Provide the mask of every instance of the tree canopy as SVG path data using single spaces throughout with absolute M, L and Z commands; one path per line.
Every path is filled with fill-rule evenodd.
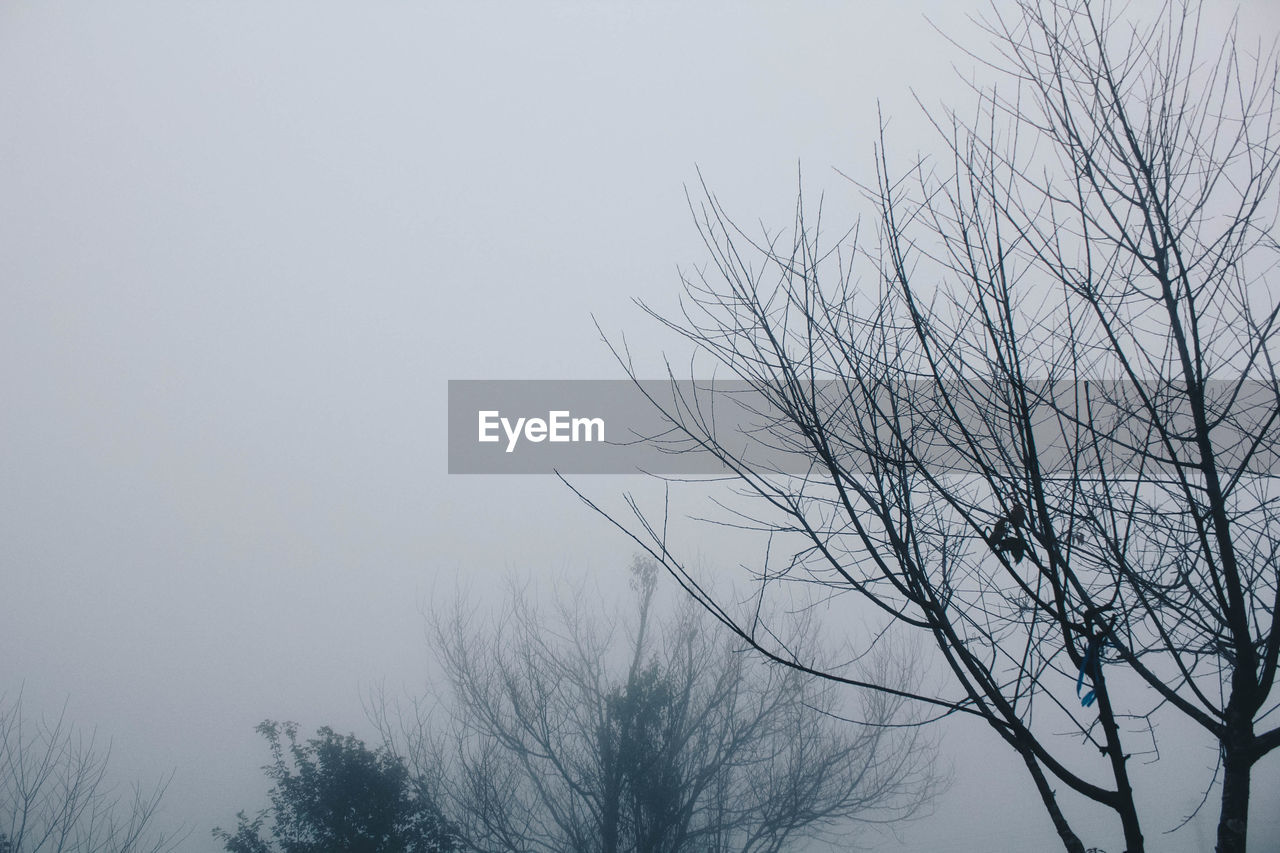
M 965 714 L 983 720 L 1021 758 L 1067 851 L 1083 853 L 1086 844 L 1061 796 L 1077 795 L 1112 810 L 1130 853 L 1146 849 L 1130 758 L 1157 739 L 1158 722 L 1172 714 L 1199 727 L 1218 747 L 1218 766 L 1206 768 L 1202 786 L 1220 785 L 1217 850 L 1246 850 L 1252 768 L 1280 744 L 1273 688 L 1280 656 L 1280 512 L 1275 451 L 1280 434 L 1280 291 L 1274 279 L 1280 254 L 1275 228 L 1280 196 L 1280 89 L 1273 45 L 1247 46 L 1239 32 L 1209 45 L 1199 3 L 1169 2 L 1153 22 L 1093 0 L 1025 0 L 982 19 L 993 51 L 974 55 L 997 82 L 977 86 L 973 113 L 945 110 L 932 116 L 946 153 L 896 169 L 882 135 L 874 183 L 856 188 L 870 204 L 872 225 L 835 236 L 802 198 L 789 236 L 740 229 L 709 190 L 692 206 L 712 261 L 686 278 L 682 315 L 656 317 L 757 394 L 753 429 L 725 436 L 707 406 L 686 398 L 665 409 L 668 418 L 698 449 L 716 455 L 746 498 L 717 520 L 770 534 L 761 560 L 751 567 L 758 602 L 799 585 L 857 603 L 873 645 L 919 636 L 933 646 L 944 689 L 906 691 L 941 715 Z M 802 658 L 776 641 L 780 627 L 710 592 L 659 518 L 633 503 L 634 521 L 617 520 L 719 619 L 774 660 L 898 696 L 904 688 L 891 680 L 858 677 Z
M 925 810 L 939 783 L 930 742 L 908 723 L 900 702 L 879 695 L 848 709 L 833 686 L 763 661 L 714 628 L 690 603 L 664 615 L 655 598 L 659 568 L 651 560 L 637 560 L 632 567 L 633 607 L 614 613 L 603 600 L 559 598 L 544 612 L 530 589 L 514 588 L 500 617 L 477 624 L 465 607 L 436 618 L 435 640 L 453 692 L 445 704 L 453 726 L 445 731 L 434 721 L 409 729 L 406 752 L 441 770 L 449 803 L 470 849 L 489 853 L 580 851 L 584 853 L 689 853 L 708 850 L 773 853 L 815 840 L 843 840 L 862 823 L 901 821 Z M 861 724 L 830 716 L 845 709 L 861 714 Z M 906 683 L 912 678 L 908 661 L 893 670 Z M 384 728 L 392 739 L 406 739 L 389 723 Z
M 214 833 L 229 853 L 334 853 L 449 853 L 461 846 L 453 826 L 442 814 L 425 782 L 412 776 L 403 761 L 385 749 L 370 749 L 353 735 L 340 735 L 325 726 L 313 737 L 299 744 L 297 723 L 262 722 L 257 729 L 270 745 L 272 760 L 264 769 L 273 782 L 269 806 L 251 819 L 241 811 L 234 834 L 215 828 Z M 268 838 L 263 837 L 264 824 L 269 828 Z

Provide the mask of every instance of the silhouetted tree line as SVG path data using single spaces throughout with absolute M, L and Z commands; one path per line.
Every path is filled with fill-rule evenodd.
M 235 831 L 213 830 L 228 853 L 411 853 L 565 851 L 588 853 L 678 853 L 712 851 L 775 853 L 805 840 L 842 840 L 858 822 L 902 820 L 922 812 L 939 784 L 931 768 L 933 751 L 913 727 L 889 728 L 904 719 L 900 703 L 875 700 L 860 707 L 863 723 L 840 720 L 833 691 L 710 635 L 698 610 L 688 606 L 663 621 L 654 608 L 657 564 L 639 560 L 632 566 L 635 611 L 626 645 L 614 642 L 624 619 L 596 601 L 557 599 L 554 617 L 538 612 L 527 589 L 513 589 L 502 618 L 476 627 L 460 604 L 450 618 L 435 619 L 437 645 L 449 679 L 443 715 L 406 714 L 381 699 L 371 709 L 383 743 L 375 747 L 325 727 L 302 743 L 297 724 L 266 721 L 258 727 L 271 751 L 269 806 L 251 816 L 241 811 Z

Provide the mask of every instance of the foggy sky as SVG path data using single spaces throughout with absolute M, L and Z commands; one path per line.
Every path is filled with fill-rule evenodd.
M 700 169 L 731 213 L 787 226 L 801 168 L 807 193 L 825 192 L 831 216 L 849 218 L 859 205 L 845 174 L 869 175 L 879 101 L 902 161 L 933 143 L 910 93 L 931 105 L 964 97 L 951 65 L 972 74 L 974 64 L 925 21 L 979 50 L 986 41 L 965 19 L 977 2 L 644 3 L 222 2 L 4 2 L 0 6 L 0 694 L 24 690 L 29 710 L 57 711 L 113 740 L 113 765 L 124 780 L 174 774 L 164 818 L 193 827 L 186 853 L 216 850 L 208 829 L 262 803 L 264 747 L 252 727 L 266 717 L 367 733 L 360 695 L 375 684 L 421 691 L 431 670 L 422 605 L 462 584 L 480 589 L 507 572 L 621 577 L 634 549 L 551 477 L 448 477 L 444 433 L 447 379 L 621 378 L 593 322 L 628 340 L 644 371 L 688 351 L 659 333 L 630 300 L 674 307 L 681 268 L 704 260 L 683 194 Z M 1057 843 L 1020 766 L 976 726 L 945 741 L 958 781 L 931 819 L 864 842 L 888 850 L 1053 849 Z M 1280 34 L 1275 6 L 1246 3 L 1246 33 Z M 1180 817 L 1198 796 L 1170 772 L 1164 816 Z M 1157 843 L 1168 824 L 1146 829 L 1157 850 L 1204 849 L 1194 830 Z M 1250 839 L 1280 838 L 1276 817 L 1260 814 Z M 716 542 L 706 559 L 734 565 L 733 543 Z M 1269 796 L 1260 772 L 1254 800 Z M 1225 19 L 1234 5 L 1209 3 Z

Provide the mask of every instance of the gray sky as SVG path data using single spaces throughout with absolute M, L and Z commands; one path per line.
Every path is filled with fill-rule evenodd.
M 364 730 L 360 691 L 377 683 L 418 686 L 429 666 L 420 607 L 434 595 L 451 594 L 458 578 L 479 588 L 506 571 L 621 573 L 632 549 L 551 478 L 451 478 L 446 474 L 444 405 L 447 379 L 620 378 L 591 320 L 592 313 L 653 366 L 665 341 L 630 303 L 635 296 L 667 308 L 678 294 L 677 268 L 703 259 L 682 195 L 698 165 L 733 213 L 787 225 L 800 163 L 810 192 L 825 190 L 833 213 L 855 210 L 852 188 L 833 170 L 867 174 L 880 98 L 902 159 L 931 144 L 909 91 L 931 104 L 960 96 L 950 64 L 972 65 L 923 19 L 980 48 L 962 2 L 651 3 L 207 2 L 4 2 L 0 7 L 0 648 L 0 691 L 24 684 L 29 708 L 56 709 L 68 696 L 70 715 L 113 739 L 115 767 L 127 778 L 176 769 L 166 815 L 195 827 L 185 851 L 214 850 L 207 828 L 259 803 L 264 748 L 252 727 L 265 717 Z M 960 783 L 931 820 L 903 829 L 903 849 L 991 850 L 995 824 L 1011 835 L 995 849 L 1052 849 L 1053 838 L 1017 767 L 984 731 L 947 739 Z M 1255 1 L 1243 7 L 1250 28 L 1280 34 L 1280 12 Z

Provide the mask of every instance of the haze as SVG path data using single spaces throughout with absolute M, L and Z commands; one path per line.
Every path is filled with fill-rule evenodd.
M 979 49 L 987 42 L 965 19 L 979 4 L 951 2 L 647 3 L 36 2 L 6 1 L 0 11 L 0 694 L 23 690 L 29 710 L 67 715 L 112 741 L 114 771 L 125 781 L 174 773 L 163 817 L 192 827 L 184 852 L 216 850 L 208 828 L 262 802 L 264 747 L 252 727 L 266 717 L 367 733 L 361 698 L 374 685 L 420 692 L 432 674 L 422 606 L 461 585 L 479 591 L 510 571 L 545 578 L 589 576 L 605 588 L 620 588 L 633 547 L 552 477 L 449 477 L 445 462 L 446 380 L 622 378 L 595 325 L 627 338 L 643 372 L 688 351 L 660 334 L 631 301 L 674 307 L 680 267 L 704 260 L 683 192 L 701 171 L 729 209 L 746 220 L 788 225 L 800 168 L 807 193 L 825 192 L 833 221 L 859 208 L 847 175 L 868 175 L 881 105 L 903 162 L 933 143 L 911 93 L 929 105 L 965 97 L 952 66 L 973 74 L 975 64 L 937 31 Z M 989 733 L 973 727 L 943 743 L 958 781 L 930 819 L 863 840 L 874 850 L 1052 850 L 1057 843 L 1030 786 Z M 1247 33 L 1280 34 L 1280 9 L 1258 1 L 1243 6 Z M 1160 834 L 1193 808 L 1201 792 L 1171 784 Z M 1275 809 L 1255 809 L 1254 850 L 1280 841 Z M 1213 815 L 1206 816 L 1164 850 L 1207 849 Z M 1276 761 L 1255 780 L 1255 799 L 1275 805 Z M 740 557 L 728 542 L 703 550 L 709 563 L 732 566 Z M 601 495 L 638 485 L 596 478 L 590 486 Z

